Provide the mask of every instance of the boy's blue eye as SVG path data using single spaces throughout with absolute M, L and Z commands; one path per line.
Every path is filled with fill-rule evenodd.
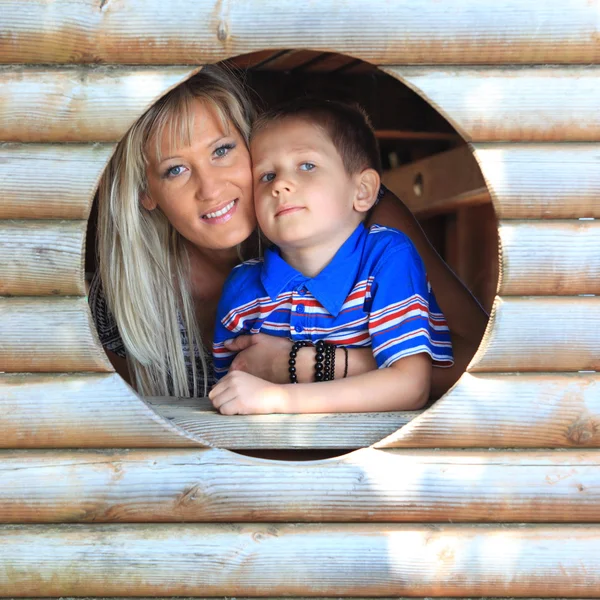
M 263 174 L 260 178 L 259 181 L 263 183 L 267 183 L 273 181 L 275 178 L 275 173 L 271 172 Z
M 312 163 L 306 162 L 300 165 L 300 170 L 307 171 L 312 171 L 315 167 L 316 166 Z
M 213 153 L 215 157 L 220 158 L 226 156 L 229 152 L 231 150 L 235 147 L 235 144 L 231 143 L 227 144 L 224 144 L 215 149 L 214 153 Z

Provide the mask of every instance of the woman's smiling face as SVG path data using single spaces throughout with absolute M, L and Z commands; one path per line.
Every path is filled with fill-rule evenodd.
M 252 176 L 250 156 L 244 140 L 232 123 L 225 127 L 215 110 L 210 104 L 197 100 L 193 106 L 194 121 L 189 146 L 173 147 L 170 126 L 166 126 L 158 142 L 159 154 L 156 139 L 151 139 L 147 151 L 147 189 L 141 200 L 144 207 L 149 210 L 160 208 L 174 228 L 198 249 L 223 250 L 233 248 L 248 238 L 256 226 L 256 221 L 252 193 Z

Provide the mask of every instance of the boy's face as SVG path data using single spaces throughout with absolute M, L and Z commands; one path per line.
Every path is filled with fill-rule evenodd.
M 252 139 L 251 150 L 253 169 L 255 206 L 259 225 L 269 239 L 282 248 L 300 248 L 330 243 L 340 237 L 340 246 L 362 219 L 362 215 L 354 210 L 354 200 L 357 190 L 357 179 L 346 172 L 341 157 L 327 134 L 319 127 L 299 118 L 289 118 L 269 125 Z

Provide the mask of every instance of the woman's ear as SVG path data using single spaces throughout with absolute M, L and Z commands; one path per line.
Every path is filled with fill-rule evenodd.
M 360 212 L 368 212 L 376 202 L 381 183 L 380 177 L 376 170 L 371 168 L 367 168 L 357 175 L 357 185 L 358 183 L 357 192 L 354 201 L 354 209 Z
M 148 210 L 149 211 L 151 211 L 155 209 L 157 205 L 157 202 L 151 199 L 146 193 L 142 193 L 140 199 L 142 206 Z

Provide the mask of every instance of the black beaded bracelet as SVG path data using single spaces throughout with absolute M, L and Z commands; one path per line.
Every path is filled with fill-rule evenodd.
M 330 344 L 331 354 L 331 361 L 330 376 L 329 380 L 331 380 L 331 381 L 335 379 L 335 362 L 336 350 L 336 346 L 332 344 Z
M 344 369 L 343 378 L 346 378 L 348 373 L 348 349 L 347 347 L 343 347 L 343 348 L 345 355 L 345 364 Z
M 315 381 L 317 382 L 334 380 L 335 376 L 335 360 L 336 346 L 328 343 L 320 339 L 315 345 Z M 292 347 L 289 354 L 288 368 L 290 381 L 293 384 L 298 383 L 297 375 L 296 362 L 298 352 L 302 347 L 306 347 L 312 345 L 309 341 L 298 341 L 293 343 Z M 346 362 L 345 377 L 347 372 L 347 350 L 344 348 L 346 352 Z
M 319 340 L 315 346 L 316 351 L 315 356 L 315 382 L 325 381 L 325 362 L 326 344 L 323 340 Z
M 335 375 L 335 356 L 336 346 L 332 344 L 327 343 L 323 340 L 319 340 L 316 345 L 315 364 L 315 381 L 330 381 L 334 379 Z
M 299 349 L 310 345 L 310 343 L 306 341 L 298 341 L 293 343 L 292 347 L 289 354 L 289 359 L 288 363 L 289 365 L 288 372 L 289 370 L 290 383 L 294 384 L 298 382 L 296 368 L 296 360 Z

